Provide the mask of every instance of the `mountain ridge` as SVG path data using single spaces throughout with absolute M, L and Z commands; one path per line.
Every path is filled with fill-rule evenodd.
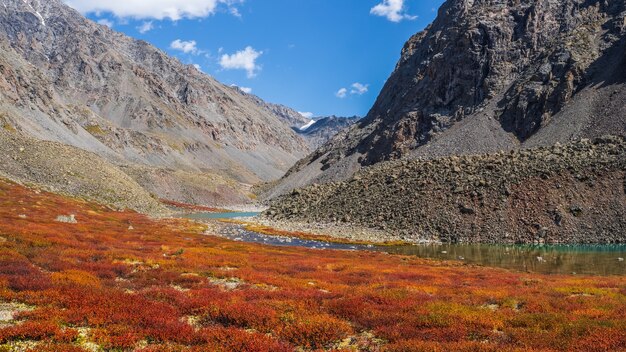
M 263 101 L 260 97 L 250 93 L 247 93 L 237 86 L 232 87 L 241 94 L 254 100 L 259 106 L 272 112 L 281 118 L 294 131 L 305 140 L 312 150 L 314 150 L 322 145 L 342 130 L 350 126 L 361 118 L 356 116 L 348 117 L 338 117 L 334 115 L 328 116 L 315 116 L 310 118 L 306 117 L 299 112 L 287 106 Z
M 119 166 L 130 165 L 146 166 L 158 170 L 178 170 L 199 175 L 214 174 L 219 178 L 249 184 L 278 178 L 296 161 L 310 151 L 304 141 L 272 111 L 262 108 L 253 100 L 241 95 L 190 65 L 185 65 L 145 41 L 133 39 L 87 19 L 58 0 L 45 1 L 31 0 L 6 0 L 0 8 L 0 73 L 0 115 L 5 129 L 39 139 L 59 142 L 92 152 Z M 189 200 L 184 189 L 172 200 L 179 201 Z M 148 186 L 161 180 L 140 178 Z M 211 201 L 207 198 L 193 201 Z M 147 175 L 160 175 L 158 171 Z M 171 195 L 157 194 L 164 198 Z
M 567 0 L 528 2 L 519 1 L 449 0 L 442 5 L 435 21 L 424 30 L 411 37 L 404 46 L 398 63 L 367 116 L 345 133 L 340 134 L 292 167 L 274 189 L 272 195 L 284 194 L 292 189 L 312 184 L 346 180 L 363 167 L 384 161 L 402 158 L 429 157 L 433 158 L 456 154 L 475 154 L 568 142 L 577 138 L 597 137 L 626 131 L 626 112 L 615 98 L 626 97 L 626 76 L 621 64 L 625 59 L 626 6 L 623 1 L 608 2 Z

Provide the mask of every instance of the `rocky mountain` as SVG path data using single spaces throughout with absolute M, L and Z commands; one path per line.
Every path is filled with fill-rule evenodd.
M 346 179 L 365 166 L 392 159 L 484 153 L 565 142 L 578 138 L 602 136 L 607 133 L 623 134 L 626 129 L 626 1 L 584 0 L 447 0 L 442 6 L 434 23 L 408 40 L 403 49 L 398 64 L 366 117 L 295 165 L 274 189 L 273 195 L 287 192 L 295 187 Z
M 392 239 L 417 242 L 424 241 L 508 243 L 624 243 L 626 239 L 626 137 L 603 137 L 592 141 L 587 139 L 568 144 L 481 155 L 463 156 L 383 162 L 360 171 L 350 180 L 306 187 L 276 198 L 263 216 L 272 221 L 286 221 L 290 223 L 341 224 L 355 233 L 363 229 L 379 230 Z
M 298 129 L 306 125 L 312 120 L 304 116 L 299 112 L 289 107 L 279 104 L 267 102 L 253 94 L 244 92 L 242 89 L 236 86 L 232 86 L 233 89 L 237 91 L 241 95 L 252 100 L 260 107 L 271 112 L 278 117 L 292 129 Z
M 279 177 L 296 161 L 310 151 L 304 141 L 285 124 L 275 111 L 260 107 L 258 102 L 224 85 L 190 65 L 185 65 L 144 41 L 133 39 L 90 21 L 58 0 L 4 0 L 0 12 L 0 121 L 6 131 L 42 140 L 58 142 L 92 152 L 116 166 L 151 169 L 136 180 L 147 186 L 161 183 L 159 170 L 179 170 L 203 179 L 208 174 L 215 175 L 214 179 L 233 180 L 227 187 L 237 187 L 236 182 L 254 183 Z M 191 200 L 184 195 L 198 193 L 184 189 L 189 176 L 179 182 L 182 188 L 170 194 L 155 190 L 158 197 L 171 197 L 179 201 Z M 195 190 L 199 181 L 193 180 L 191 189 Z M 168 177 L 177 174 L 169 171 Z
M 334 116 L 318 117 L 314 118 L 314 123 L 307 127 L 302 129 L 298 128 L 296 132 L 301 135 L 310 146 L 314 150 L 318 148 L 333 138 L 336 134 L 357 122 L 360 118 L 356 116 L 350 117 L 339 117 L 332 115 Z

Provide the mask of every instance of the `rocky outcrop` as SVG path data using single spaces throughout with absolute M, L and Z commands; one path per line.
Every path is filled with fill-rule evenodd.
M 73 224 L 77 224 L 78 222 L 76 219 L 74 214 L 70 214 L 72 215 L 58 215 L 55 221 L 63 223 Z
M 40 139 L 60 142 L 92 152 L 116 164 L 130 164 L 161 168 L 181 169 L 187 172 L 200 173 L 207 171 L 242 182 L 251 183 L 280 177 L 290 165 L 309 152 L 306 144 L 272 111 L 259 107 L 256 101 L 240 94 L 189 65 L 185 65 L 144 41 L 133 39 L 90 21 L 58 0 L 5 0 L 0 9 L 0 114 L 6 128 Z
M 578 0 L 507 1 L 501 0 L 448 0 L 443 4 L 435 21 L 423 31 L 413 36 L 405 45 L 398 63 L 367 116 L 347 132 L 339 135 L 293 167 L 276 188 L 276 194 L 284 193 L 295 187 L 346 179 L 363 167 L 387 160 L 491 152 L 570 141 L 577 138 L 596 137 L 606 134 L 623 134 L 626 129 L 626 111 L 623 103 L 626 92 L 625 58 L 626 6 L 624 1 Z
M 626 243 L 626 137 L 606 137 L 592 140 L 583 140 L 570 144 L 480 155 L 384 162 L 360 171 L 349 181 L 310 186 L 275 199 L 263 216 L 269 219 L 302 222 L 339 224 L 383 230 L 399 239 L 418 242 L 425 240 L 450 242 L 519 243 Z

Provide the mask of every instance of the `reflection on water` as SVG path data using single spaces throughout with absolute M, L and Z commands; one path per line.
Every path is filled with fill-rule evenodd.
M 393 254 L 410 255 L 425 258 L 448 260 L 458 260 L 468 263 L 486 266 L 499 267 L 513 270 L 549 274 L 615 275 L 626 275 L 626 245 L 555 245 L 551 246 L 509 245 L 468 245 L 458 244 L 389 246 L 373 246 L 341 244 L 287 237 L 271 236 L 245 230 L 240 226 L 233 225 L 226 227 L 220 235 L 231 240 L 278 246 L 293 246 L 317 249 L 361 250 L 381 251 Z
M 277 246 L 293 246 L 317 249 L 366 250 L 386 252 L 393 254 L 411 255 L 423 258 L 446 260 L 458 260 L 468 263 L 486 266 L 499 267 L 514 270 L 550 274 L 612 275 L 626 275 L 626 245 L 544 245 L 540 246 L 526 245 L 480 245 L 446 244 L 416 245 L 385 247 L 387 246 L 372 246 L 340 244 L 286 237 L 269 236 L 245 230 L 240 226 L 233 225 L 225 227 L 220 235 L 231 240 L 265 244 Z M 255 216 L 259 213 L 200 213 L 187 216 L 192 219 L 210 219 L 248 217 Z
M 386 250 L 391 253 L 409 255 L 413 255 L 424 258 L 443 259 L 458 259 L 468 263 L 505 268 L 514 270 L 553 274 L 616 275 L 626 275 L 626 245 L 545 245 L 541 246 L 521 245 L 481 245 L 443 244 L 441 245 L 422 245 L 393 247 Z

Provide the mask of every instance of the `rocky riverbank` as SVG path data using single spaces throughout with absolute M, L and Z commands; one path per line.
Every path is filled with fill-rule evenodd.
M 283 220 L 274 220 L 267 217 L 253 218 L 243 219 L 245 225 L 250 225 L 253 229 L 257 226 L 261 226 L 270 228 L 289 233 L 293 237 L 298 237 L 309 238 L 317 236 L 334 238 L 338 240 L 342 243 L 365 243 L 378 244 L 399 243 L 398 236 L 383 230 L 348 224 L 344 223 L 330 222 L 323 223 L 319 222 L 293 221 Z M 422 243 L 431 241 L 420 241 L 418 240 L 413 243 Z M 303 233 L 311 236 L 298 236 Z M 400 241 L 404 243 L 409 241 Z
M 609 243 L 626 242 L 626 139 L 622 137 L 604 137 L 593 140 L 582 140 L 569 144 L 476 156 L 455 156 L 431 160 L 398 161 L 382 163 L 357 173 L 352 180 L 323 185 L 314 185 L 275 199 L 261 218 L 275 222 L 331 224 L 336 227 L 368 228 L 382 232 L 395 239 L 415 242 L 420 241 L 504 243 Z

